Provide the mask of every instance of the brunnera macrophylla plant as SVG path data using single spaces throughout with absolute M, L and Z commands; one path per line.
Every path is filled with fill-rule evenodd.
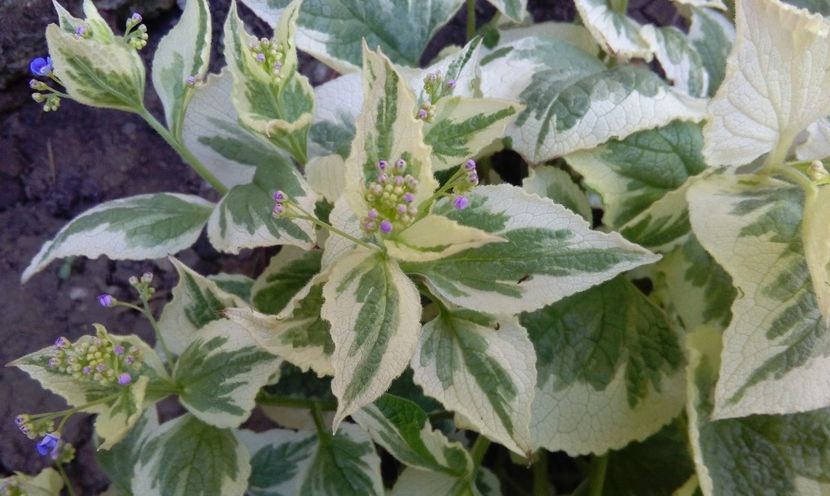
M 136 302 L 101 294 L 102 306 L 130 308 L 145 315 L 156 331 L 156 347 L 95 325 L 95 335 L 56 344 L 12 362 L 69 403 L 67 411 L 18 415 L 18 427 L 55 466 L 34 477 L 18 474 L 2 481 L 4 494 L 57 494 L 68 483 L 61 465 L 72 461 L 72 447 L 61 439 L 66 419 L 78 412 L 96 414 L 97 457 L 119 494 L 249 495 L 272 494 L 547 494 L 552 490 L 577 494 L 822 494 L 830 489 L 830 188 L 825 162 L 830 155 L 830 26 L 822 3 L 736 0 L 732 11 L 719 1 L 676 0 L 689 29 L 641 24 L 626 15 L 626 1 L 575 0 L 581 24 L 531 23 L 523 1 L 491 1 L 500 13 L 463 47 L 453 47 L 424 69 L 416 65 L 429 38 L 462 7 L 462 1 L 362 0 L 242 1 L 275 30 L 263 39 L 251 36 L 232 2 L 223 33 L 225 69 L 207 74 L 212 49 L 210 8 L 205 0 L 187 0 L 180 22 L 159 42 L 151 67 L 152 83 L 165 111 L 161 122 L 144 107 L 146 69 L 137 53 L 149 36 L 136 13 L 116 35 L 88 0 L 79 19 L 57 4 L 58 23 L 47 28 L 49 54 L 32 62 L 34 99 L 53 112 L 63 99 L 136 113 L 147 121 L 220 195 L 217 203 L 191 195 L 159 193 L 106 202 L 78 216 L 46 243 L 22 275 L 24 281 L 59 257 L 76 256 L 153 260 L 188 248 L 206 227 L 208 240 L 221 252 L 280 245 L 280 250 L 256 279 L 234 274 L 200 275 L 171 257 L 180 281 L 158 317 L 152 312 L 153 274 L 132 278 Z M 507 184 L 491 166 L 491 155 L 512 148 L 532 167 L 521 185 Z M 298 70 L 298 48 L 343 73 L 314 89 Z M 591 458 L 584 473 L 561 478 L 548 462 L 548 452 Z M 508 458 L 484 460 L 489 448 L 533 468 L 532 484 L 512 478 Z M 257 407 L 281 427 L 257 433 L 239 427 Z M 187 413 L 160 424 L 155 403 L 175 395 Z M 396 470 L 380 472 L 382 452 Z M 641 62 L 659 63 L 664 79 Z

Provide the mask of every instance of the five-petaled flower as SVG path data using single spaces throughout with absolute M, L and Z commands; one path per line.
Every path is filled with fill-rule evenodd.
M 38 443 L 36 446 L 37 451 L 41 456 L 45 456 L 56 451 L 59 445 L 60 437 L 52 433 L 47 433 Z
M 47 76 L 51 73 L 53 69 L 51 57 L 47 56 L 46 58 L 40 57 L 34 58 L 30 63 L 29 68 L 32 74 L 36 76 Z

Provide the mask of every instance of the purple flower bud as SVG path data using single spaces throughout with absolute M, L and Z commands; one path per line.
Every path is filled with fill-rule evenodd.
M 465 164 L 465 168 L 469 171 L 474 171 L 476 168 L 476 162 L 472 159 L 468 159 Z
M 118 378 L 118 383 L 121 385 L 127 385 L 131 383 L 132 382 L 132 378 L 130 374 L 125 372 L 125 373 L 120 374 Z
M 446 81 L 446 85 L 451 89 L 455 88 L 456 84 L 457 83 L 455 79 L 450 79 Z
M 383 234 L 388 234 L 392 231 L 393 227 L 392 223 L 387 219 L 384 219 L 380 224 L 380 229 Z
M 111 295 L 104 293 L 105 294 L 100 294 L 97 298 L 97 299 L 99 303 L 102 307 L 111 307 L 115 304 L 115 300 L 114 299 Z
M 86 28 L 83 26 L 77 26 L 75 29 L 74 34 L 76 39 L 79 39 L 84 36 L 86 32 Z
M 468 182 L 473 185 L 478 185 L 479 181 L 479 180 L 478 176 L 476 172 L 472 172 L 468 174 Z
M 374 221 L 370 220 L 366 220 L 364 223 L 364 230 L 368 232 L 370 232 L 374 231 L 376 227 L 376 223 Z
M 261 63 L 265 61 L 266 59 L 265 55 L 261 53 L 258 53 L 255 57 L 256 61 Z
M 468 207 L 469 205 L 469 200 L 466 196 L 462 195 L 457 195 L 459 196 L 456 196 L 453 202 L 454 207 L 458 210 L 462 210 Z
M 388 166 L 388 162 L 385 160 L 379 160 L 377 164 L 377 166 L 380 171 L 384 171 L 386 170 Z
M 282 67 L 282 62 L 278 61 L 275 61 L 274 66 L 274 70 L 279 72 Z
M 285 200 L 286 196 L 284 192 L 280 190 L 276 191 L 272 194 L 272 199 L 276 202 L 281 202 Z
M 69 344 L 69 340 L 64 337 L 61 336 L 55 340 L 54 346 L 59 349 L 65 347 Z
M 405 160 L 403 159 L 398 159 L 395 164 L 396 168 L 400 171 L 402 171 L 406 169 L 407 164 Z
M 125 350 L 124 351 L 124 347 L 121 345 L 116 345 L 115 347 L 114 345 L 113 352 L 117 355 L 123 355 Z
M 107 369 L 106 365 L 102 364 L 99 364 L 96 366 L 96 370 L 99 372 L 103 372 Z
M 399 214 L 403 214 L 407 212 L 407 206 L 403 204 L 399 204 L 396 209 Z
M 143 18 L 142 17 L 139 13 L 135 12 L 131 15 L 130 19 L 132 22 L 136 24 L 141 22 Z
M 125 359 L 125 363 L 128 365 L 132 365 L 134 362 L 135 358 L 132 356 L 127 356 Z
M 192 75 L 188 75 L 185 81 L 187 86 L 193 87 L 196 83 L 196 77 Z
M 88 375 L 92 372 L 91 371 L 90 367 L 83 367 L 82 371 L 84 375 Z
M 428 112 L 424 109 L 420 109 L 418 112 L 417 116 L 418 118 L 423 120 L 424 118 L 425 120 L 428 115 Z
M 53 368 L 58 366 L 60 362 L 58 358 L 54 357 L 50 358 L 47 365 L 49 366 L 47 367 Z
M 404 178 L 401 176 L 395 176 L 394 180 L 394 184 L 397 186 L 402 186 L 404 183 Z
M 26 420 L 26 419 L 23 415 L 19 415 L 15 417 L 15 421 L 16 425 L 20 426 L 24 424 Z
M 378 212 L 376 209 L 372 208 L 367 213 L 367 218 L 369 218 L 371 220 L 375 220 L 378 216 Z
M 409 203 L 413 202 L 415 198 L 413 194 L 408 192 L 403 195 L 403 201 L 407 203 Z
M 278 216 L 283 214 L 284 212 L 284 208 L 282 204 L 280 203 L 275 203 L 274 207 L 273 208 L 273 214 Z
M 30 63 L 29 68 L 31 73 L 36 76 L 46 76 L 51 73 L 53 69 L 52 64 L 51 57 L 47 56 L 46 58 L 40 57 L 33 59 Z
M 36 446 L 37 451 L 41 456 L 45 456 L 54 450 L 58 446 L 60 439 L 59 437 L 51 433 L 47 433 Z
M 388 177 L 386 174 L 382 173 L 380 173 L 377 178 L 378 182 L 382 184 L 386 183 L 388 179 Z

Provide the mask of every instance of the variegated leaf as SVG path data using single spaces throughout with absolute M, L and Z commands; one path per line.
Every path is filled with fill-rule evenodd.
M 156 193 L 105 202 L 84 212 L 62 228 L 52 240 L 45 243 L 24 272 L 21 279 L 24 283 L 33 275 L 43 269 L 54 259 L 80 255 L 93 258 L 103 255 L 116 260 L 131 259 L 136 260 L 160 258 L 187 248 L 196 241 L 210 214 L 212 204 L 196 196 L 173 193 Z
M 35 476 L 29 476 L 20 472 L 14 474 L 4 478 L 0 478 L 0 491 L 11 496 L 21 495 L 30 496 L 61 496 L 64 485 L 64 481 L 60 474 L 53 468 L 49 467 L 42 470 Z
M 95 424 L 95 433 L 99 440 L 104 441 L 98 446 L 98 450 L 108 450 L 125 438 L 138 421 L 142 414 L 144 401 L 147 385 L 149 381 L 147 377 L 140 377 L 134 383 L 124 388 L 119 396 L 103 411 L 97 416 Z
M 778 164 L 784 159 L 796 136 L 815 120 L 830 113 L 830 20 L 784 4 L 778 0 L 741 0 L 736 3 L 736 42 L 728 59 L 725 80 L 709 106 L 710 116 L 704 129 L 705 144 L 703 152 L 709 165 L 740 165 L 748 163 L 769 152 L 768 163 Z
M 219 289 L 228 293 L 236 296 L 247 302 L 251 302 L 252 288 L 255 280 L 241 274 L 219 273 L 208 275 L 207 278 L 215 283 Z
M 369 433 L 372 439 L 398 460 L 410 467 L 439 472 L 460 479 L 472 474 L 473 464 L 467 450 L 457 442 L 451 442 L 439 431 L 433 430 L 426 413 L 416 404 L 406 399 L 393 395 L 387 394 L 352 415 L 354 420 Z
M 830 333 L 821 316 L 805 256 L 801 230 L 804 202 L 802 189 L 780 181 L 720 174 L 696 183 L 689 191 L 691 221 L 695 234 L 705 248 L 732 278 L 739 295 L 732 306 L 733 319 L 723 335 L 723 354 L 720 376 L 715 393 L 714 418 L 738 417 L 753 414 L 779 414 L 806 411 L 830 405 Z
M 708 96 L 714 95 L 720 86 L 725 76 L 727 58 L 735 39 L 735 28 L 731 21 L 723 14 L 709 9 L 693 7 L 691 11 L 691 17 L 688 38 L 698 53 L 709 77 Z
M 656 261 L 657 257 L 643 248 L 625 241 L 621 236 L 593 231 L 584 219 L 548 199 L 529 194 L 518 188 L 507 185 L 477 187 L 469 196 L 471 203 L 465 210 L 455 210 L 449 201 L 439 202 L 434 212 L 464 225 L 474 227 L 506 239 L 505 243 L 491 243 L 478 248 L 469 249 L 439 260 L 421 263 L 407 263 L 402 265 L 406 272 L 424 277 L 427 285 L 444 298 L 457 305 L 485 312 L 512 314 L 537 309 L 612 278 L 619 273 Z
M 718 9 L 726 11 L 727 7 L 722 0 L 673 0 L 673 2 L 679 5 L 688 6 L 694 8 L 705 8 Z
M 648 42 L 642 35 L 642 26 L 623 12 L 616 11 L 612 6 L 610 0 L 576 0 L 575 4 L 581 19 L 605 52 L 624 61 L 634 58 L 640 58 L 650 62 L 653 52 Z
M 313 123 L 309 132 L 309 149 L 311 156 L 319 156 L 331 154 L 336 154 L 346 159 L 350 153 L 352 141 L 355 135 L 355 120 L 363 105 L 363 92 L 362 79 L 359 73 L 344 75 L 315 87 L 314 91 L 316 104 L 314 110 Z
M 403 372 L 416 348 L 421 311 L 420 296 L 414 285 L 394 262 L 378 252 L 371 252 L 361 248 L 339 259 L 331 269 L 329 280 L 323 288 L 322 317 L 331 324 L 331 335 L 335 345 L 332 361 L 334 372 L 332 390 L 338 399 L 338 408 L 334 422 L 335 429 L 344 418 L 377 399 L 387 390 L 393 379 Z
M 54 24 L 47 27 L 46 36 L 56 75 L 71 97 L 81 103 L 92 106 L 110 108 L 134 112 L 142 112 L 145 80 L 145 71 L 143 63 L 136 50 L 130 47 L 120 38 L 112 39 L 112 34 L 105 22 L 88 19 L 83 25 L 93 33 L 91 38 L 76 37 L 74 33 L 68 32 Z M 108 40 L 101 40 L 102 36 Z
M 517 99 L 526 107 L 507 129 L 513 148 L 533 164 L 581 150 L 592 148 L 611 139 L 621 139 L 635 132 L 667 125 L 674 120 L 698 121 L 704 117 L 704 101 L 690 97 L 668 86 L 652 71 L 630 65 L 619 65 L 609 69 L 594 57 L 563 41 L 539 37 L 528 37 L 496 48 L 482 59 L 482 93 L 487 97 Z
M 516 22 L 521 22 L 529 15 L 527 11 L 527 0 L 488 0 L 498 11 Z
M 368 435 L 354 424 L 343 424 L 335 435 L 320 430 L 317 434 L 276 429 L 260 433 L 240 431 L 237 435 L 251 453 L 252 470 L 247 493 L 253 496 L 294 495 L 383 496 L 384 492 L 380 471 L 380 460 Z
M 193 77 L 195 81 L 202 81 L 207 74 L 211 47 L 211 16 L 207 0 L 190 0 L 185 2 L 184 10 L 179 21 L 160 41 L 153 58 L 152 73 L 153 85 L 164 107 L 167 125 L 175 137 L 181 136 L 186 109 L 194 93 L 193 86 L 187 84 L 188 77 Z
M 822 186 L 815 191 L 809 190 L 805 197 L 802 231 L 802 237 L 805 258 L 816 299 L 816 303 L 822 316 L 825 327 L 830 327 L 830 188 Z
M 276 315 L 280 314 L 297 294 L 320 272 L 322 251 L 316 250 L 305 251 L 296 247 L 288 246 L 282 248 L 278 254 L 271 259 L 269 265 L 257 278 L 252 289 L 253 299 L 253 306 L 259 311 L 267 314 Z
M 824 117 L 809 125 L 806 130 L 807 135 L 806 140 L 795 149 L 797 158 L 804 161 L 809 160 L 821 160 L 830 156 L 830 119 Z
M 362 55 L 361 44 L 364 39 L 372 49 L 379 48 L 396 63 L 418 66 L 421 55 L 427 44 L 440 27 L 447 23 L 463 4 L 463 0 L 437 0 L 426 3 L 414 0 L 304 0 L 301 10 L 297 38 L 298 47 L 341 73 L 357 72 L 361 65 Z M 241 0 L 268 23 L 273 23 L 287 4 L 288 0 Z
M 158 415 L 155 408 L 151 407 L 145 410 L 125 438 L 109 450 L 99 450 L 95 452 L 95 458 L 98 463 L 111 482 L 110 487 L 116 489 L 118 494 L 131 495 L 131 487 L 134 471 L 139 459 L 142 448 L 151 434 L 158 430 L 159 426 Z
M 480 97 L 480 74 L 479 67 L 482 44 L 482 37 L 476 36 L 463 47 L 454 52 L 439 58 L 426 68 L 420 69 L 401 66 L 397 68 L 407 79 L 412 90 L 420 98 L 425 97 L 425 83 L 430 74 L 436 74 L 440 76 L 443 82 L 454 81 L 453 87 L 444 87 L 445 96 L 454 96 L 470 98 Z
M 641 35 L 648 43 L 656 57 L 666 76 L 673 86 L 690 95 L 698 97 L 709 95 L 709 76 L 704 67 L 702 58 L 685 33 L 673 26 L 659 27 L 648 25 L 641 30 Z
M 229 429 L 220 429 L 204 423 L 192 415 L 186 414 L 165 423 L 152 434 L 141 450 L 132 484 L 132 492 L 137 495 L 148 496 L 164 495 L 215 496 L 242 495 L 246 490 L 251 469 L 250 454 Z
M 658 431 L 682 410 L 685 375 L 683 350 L 678 334 L 670 325 L 664 313 L 623 276 L 619 277 L 537 311 L 521 316 L 521 322 L 527 329 L 536 351 L 539 379 L 533 404 L 532 439 L 541 446 L 551 451 L 563 450 L 573 456 L 591 453 L 600 454 L 612 449 L 620 449 L 632 441 L 641 441 Z
M 266 385 L 279 368 L 280 361 L 272 355 L 260 349 L 247 331 L 237 324 L 228 320 L 218 320 L 207 324 L 179 357 L 173 374 L 175 383 L 182 389 L 178 399 L 192 414 L 208 424 L 221 428 L 236 427 L 247 419 L 255 405 L 255 398 L 260 388 Z
M 757 415 L 744 418 L 712 420 L 712 414 L 716 415 L 715 385 L 718 377 L 720 351 L 720 333 L 710 330 L 702 330 L 689 336 L 690 361 L 687 406 L 689 434 L 701 491 L 704 495 L 761 494 L 818 495 L 830 492 L 830 461 L 827 454 L 830 449 L 830 409 L 824 408 L 805 413 L 786 415 Z
M 251 39 L 237 13 L 235 0 L 232 4 L 225 25 L 225 57 L 234 80 L 232 98 L 241 124 L 286 151 L 301 164 L 307 161 L 307 138 L 314 108 L 314 97 L 312 88 L 306 77 L 297 72 L 297 56 L 294 38 L 301 0 L 295 0 L 282 11 L 271 42 L 279 45 L 283 56 L 280 67 L 265 67 L 266 62 L 258 62 L 249 46 Z
M 598 55 L 600 48 L 588 29 L 582 25 L 566 22 L 547 21 L 519 27 L 513 27 L 499 31 L 498 44 L 504 49 L 522 38 L 552 38 L 566 42 L 593 56 Z
M 463 416 L 478 431 L 520 455 L 529 456 L 537 442 L 530 436 L 529 425 L 536 378 L 535 353 L 527 332 L 514 317 L 491 317 L 471 311 L 444 311 L 436 318 L 424 325 L 412 363 L 415 382 L 423 388 L 426 394 L 439 400 L 445 408 Z
M 466 226 L 441 215 L 430 214 L 409 226 L 396 237 L 384 240 L 384 244 L 389 255 L 397 260 L 407 262 L 424 262 L 438 260 L 466 250 L 480 247 L 490 243 L 497 243 L 506 242 L 506 239 L 477 228 Z
M 310 187 L 317 195 L 334 204 L 345 189 L 345 163 L 343 158 L 339 155 L 335 154 L 313 157 L 305 166 L 306 179 Z
M 207 231 L 210 242 L 219 251 L 236 254 L 242 249 L 285 244 L 290 244 L 309 249 L 314 243 L 314 229 L 310 222 L 303 220 L 294 220 L 284 217 L 274 217 L 273 212 L 274 201 L 272 196 L 275 191 L 282 191 L 294 202 L 308 212 L 313 211 L 315 197 L 299 172 L 288 159 L 275 155 L 268 162 L 257 167 L 256 172 L 251 183 L 232 187 L 215 208 L 208 221 Z
M 706 167 L 701 151 L 703 140 L 699 126 L 690 123 L 674 122 L 662 128 L 638 132 L 622 140 L 613 140 L 597 148 L 573 153 L 566 157 L 568 164 L 585 177 L 586 185 L 602 196 L 604 209 L 603 223 L 613 228 L 618 229 L 645 211 L 652 204 L 668 193 L 681 187 L 689 177 L 702 172 Z
M 525 178 L 522 185 L 524 189 L 530 193 L 535 194 L 543 198 L 548 198 L 566 207 L 573 212 L 579 215 L 588 222 L 592 222 L 592 213 L 587 194 L 581 190 L 568 173 L 564 170 L 549 166 L 539 166 L 530 169 L 529 177 Z
M 170 259 L 179 274 L 179 282 L 172 291 L 173 299 L 163 308 L 158 324 L 163 338 L 170 352 L 175 355 L 180 355 L 199 334 L 201 329 L 209 323 L 223 318 L 223 311 L 228 308 L 247 306 L 246 302 L 237 296 L 220 289 L 217 283 L 202 276 L 175 259 Z
M 706 174 L 689 178 L 676 190 L 670 191 L 650 205 L 636 216 L 619 228 L 619 232 L 627 239 L 649 249 L 661 252 L 665 252 L 684 242 L 691 231 L 691 226 L 689 221 L 688 204 L 686 197 L 688 189 L 697 181 L 702 179 Z
M 501 496 L 500 483 L 499 479 L 485 467 L 479 467 L 476 472 L 476 479 L 471 481 L 467 478 L 454 477 L 445 473 L 407 467 L 400 473 L 389 496 L 420 496 L 424 494 L 454 496 Z

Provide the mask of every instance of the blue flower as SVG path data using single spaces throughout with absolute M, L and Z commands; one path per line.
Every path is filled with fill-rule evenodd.
M 52 64 L 51 57 L 47 56 L 46 58 L 40 57 L 33 59 L 30 63 L 29 67 L 32 74 L 36 76 L 46 76 L 51 73 L 53 69 Z
M 49 454 L 55 450 L 58 446 L 60 439 L 59 437 L 51 433 L 47 433 L 36 446 L 37 451 L 41 456 L 45 456 Z

